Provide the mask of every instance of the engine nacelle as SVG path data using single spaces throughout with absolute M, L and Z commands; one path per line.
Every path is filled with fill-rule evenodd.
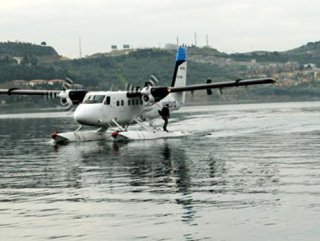
M 166 87 L 156 87 L 146 86 L 148 87 L 144 87 L 141 91 L 143 103 L 146 105 L 150 105 L 155 103 L 161 100 L 166 97 L 169 93 L 169 89 Z
M 71 106 L 72 104 L 72 102 L 70 98 L 69 97 L 69 90 L 65 90 L 65 91 L 60 92 L 58 96 L 60 99 L 60 104 L 63 106 Z
M 63 106 L 71 106 L 72 104 L 72 102 L 70 98 L 61 98 L 60 100 L 60 104 Z
M 143 104 L 147 106 L 149 105 L 153 105 L 155 102 L 155 98 L 152 96 L 151 91 L 151 87 L 149 86 L 144 87 L 141 91 L 141 95 L 142 95 L 141 97 L 143 101 Z
M 60 104 L 63 106 L 70 106 L 80 104 L 84 98 L 87 92 L 86 90 L 74 90 L 70 89 L 68 90 L 67 90 L 60 92 L 58 96 L 60 99 Z

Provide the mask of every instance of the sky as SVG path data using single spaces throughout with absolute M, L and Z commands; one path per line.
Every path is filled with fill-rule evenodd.
M 298 47 L 309 42 L 320 41 L 319 25 L 320 21 L 320 1 L 315 0 L 185 0 L 36 0 L 0 0 L 0 41 L 18 41 L 39 44 L 44 41 L 50 46 L 54 47 L 61 55 L 72 58 L 80 57 L 79 42 L 81 38 L 81 49 L 82 56 L 89 55 L 100 52 L 109 52 L 111 45 L 117 45 L 120 49 L 125 43 L 135 48 L 150 47 L 162 47 L 168 43 L 177 43 L 177 37 L 180 44 L 195 44 L 195 32 L 197 37 L 197 46 L 206 46 L 206 34 L 210 46 L 227 53 L 256 51 L 254 50 L 282 51 Z

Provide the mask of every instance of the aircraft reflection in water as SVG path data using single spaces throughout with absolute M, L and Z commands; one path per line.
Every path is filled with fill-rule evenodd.
M 260 166 L 244 167 L 233 166 L 233 158 L 221 153 L 227 153 L 227 146 L 222 146 L 213 143 L 212 149 L 206 154 L 200 153 L 190 148 L 192 145 L 191 141 L 183 140 L 156 140 L 151 141 L 120 143 L 95 142 L 91 143 L 71 143 L 65 146 L 58 146 L 57 154 L 62 156 L 74 155 L 74 161 L 82 163 L 74 164 L 79 170 L 72 169 L 72 173 L 78 177 L 73 179 L 72 186 L 79 185 L 83 188 L 94 185 L 108 185 L 107 189 L 101 195 L 101 201 L 108 201 L 117 200 L 117 202 L 130 203 L 154 203 L 165 204 L 173 202 L 181 206 L 182 210 L 172 208 L 176 215 L 180 215 L 183 222 L 192 225 L 197 225 L 197 212 L 196 205 L 214 206 L 219 209 L 232 207 L 239 208 L 251 205 L 258 205 L 262 203 L 269 204 L 268 200 L 259 199 L 249 202 L 242 196 L 246 193 L 256 192 L 258 193 L 277 179 L 278 171 L 274 165 L 265 165 L 262 170 Z M 90 172 L 89 179 L 77 171 L 84 172 Z M 203 138 L 192 141 L 200 142 Z
M 189 158 L 185 155 L 184 149 L 179 148 L 180 140 L 150 140 L 152 141 L 128 142 L 118 142 L 110 143 L 100 142 L 72 143 L 62 146 L 61 145 L 55 146 L 54 151 L 63 156 L 71 156 L 75 160 L 81 160 L 84 166 L 95 169 L 99 175 L 90 175 L 90 182 L 98 183 L 105 182 L 118 176 L 123 178 L 126 185 L 131 193 L 138 193 L 143 196 L 128 197 L 129 200 L 121 200 L 125 201 L 145 202 L 143 193 L 151 191 L 154 194 L 161 194 L 168 193 L 174 196 L 175 202 L 183 207 L 184 211 L 182 215 L 182 220 L 189 223 L 195 221 L 195 213 L 193 206 L 192 190 L 191 189 L 192 183 L 189 171 L 191 167 L 188 167 Z M 81 178 L 81 180 L 72 179 L 75 183 L 71 186 L 78 186 L 80 182 L 84 186 L 85 179 Z M 118 187 L 112 187 L 112 184 L 116 186 L 121 185 L 114 180 L 111 185 L 110 190 Z M 153 201 L 169 202 L 161 197 Z M 98 179 L 93 180 L 93 176 Z M 75 175 L 80 177 L 79 173 Z M 75 166 L 83 165 L 81 164 Z

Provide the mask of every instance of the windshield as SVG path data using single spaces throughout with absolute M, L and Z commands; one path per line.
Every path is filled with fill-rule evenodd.
M 103 95 L 90 95 L 86 97 L 84 101 L 84 103 L 88 104 L 93 103 L 102 103 L 104 99 L 105 96 Z

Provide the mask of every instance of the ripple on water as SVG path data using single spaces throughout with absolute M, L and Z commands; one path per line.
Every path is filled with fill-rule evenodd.
M 93 142 L 54 147 L 49 140 L 51 130 L 76 128 L 67 117 L 56 118 L 0 118 L 0 226 L 4 240 L 46 240 L 50 239 L 71 240 L 247 240 L 306 240 L 318 240 L 320 202 L 319 196 L 320 168 L 318 160 L 320 149 L 319 128 L 320 114 L 315 103 L 272 104 L 201 107 L 188 107 L 170 122 L 170 128 L 190 131 L 190 137 L 177 140 L 166 140 L 120 143 Z

